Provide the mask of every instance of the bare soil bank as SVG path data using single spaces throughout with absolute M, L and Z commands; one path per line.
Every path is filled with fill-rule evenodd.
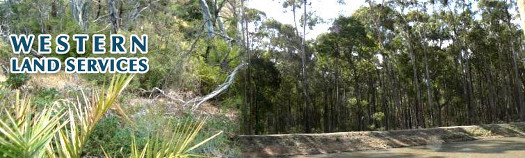
M 525 121 L 520 123 L 477 125 L 473 126 L 461 126 L 406 130 L 380 131 L 352 132 L 325 133 L 315 134 L 287 134 L 265 135 L 242 135 L 236 136 L 237 142 L 245 156 L 275 156 L 298 155 L 313 154 L 332 153 L 353 151 L 372 150 L 434 144 L 449 142 L 467 141 L 480 139 L 490 137 L 508 137 L 525 136 Z

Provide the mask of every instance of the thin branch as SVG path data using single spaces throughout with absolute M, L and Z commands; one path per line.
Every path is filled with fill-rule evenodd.
M 102 18 L 104 18 L 110 15 L 108 14 L 110 13 L 103 15 L 92 21 L 92 22 L 96 22 Z
M 174 97 L 167 94 L 161 89 L 157 88 L 159 87 L 154 87 L 152 91 L 151 92 L 150 97 L 151 99 L 151 95 L 155 92 L 157 91 L 159 92 L 165 97 L 172 100 L 181 102 L 182 103 L 186 104 L 187 102 L 181 99 L 177 98 Z
M 91 33 L 98 33 L 106 30 L 110 27 L 108 26 L 111 26 L 111 24 L 107 24 L 106 27 L 100 30 L 99 30 Z

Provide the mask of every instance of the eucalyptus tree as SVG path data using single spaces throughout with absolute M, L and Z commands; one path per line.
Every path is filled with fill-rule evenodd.
M 311 120 L 310 116 L 312 109 L 312 102 L 308 80 L 308 70 L 307 72 L 308 61 L 306 35 L 306 31 L 307 27 L 311 27 L 316 24 L 318 19 L 313 16 L 313 12 L 308 11 L 307 8 L 310 5 L 307 0 L 285 0 L 283 3 L 283 8 L 290 8 L 292 12 L 295 32 L 297 36 L 301 37 L 299 42 L 300 46 L 301 56 L 301 65 L 302 87 L 305 99 L 305 110 L 306 108 L 304 123 L 305 132 L 310 133 L 311 131 Z M 301 22 L 300 26 L 302 30 L 301 34 L 299 31 L 297 15 L 299 11 L 298 9 L 303 9 L 300 21 Z

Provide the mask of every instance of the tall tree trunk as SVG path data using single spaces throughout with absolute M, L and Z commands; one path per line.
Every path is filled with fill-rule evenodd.
M 422 42 L 423 51 L 424 55 L 425 73 L 425 78 L 426 78 L 425 82 L 427 89 L 427 105 L 429 109 L 429 112 L 430 126 L 434 126 L 433 113 L 432 93 L 431 85 L 432 81 L 429 74 L 428 61 L 428 53 L 427 49 L 426 42 L 425 43 L 426 36 L 419 31 L 418 31 L 420 35 Z
M 215 19 L 214 23 L 218 23 L 218 25 L 221 36 L 225 36 L 223 37 L 227 39 L 225 40 L 230 40 L 228 36 L 227 38 L 227 34 L 226 36 L 224 25 L 222 20 L 221 15 L 220 13 L 226 1 L 224 1 L 220 4 L 217 4 L 217 0 L 214 0 L 214 8 L 215 14 L 214 12 Z
M 58 11 L 58 5 L 57 0 L 53 0 L 52 3 L 51 12 L 51 16 L 53 17 L 57 17 Z
M 113 0 L 107 0 L 109 11 L 110 20 L 112 25 L 112 29 L 114 34 L 117 34 L 119 29 L 119 25 L 118 20 L 120 19 L 119 16 L 118 12 L 115 5 L 115 1 Z
M 464 57 L 466 62 L 465 64 L 466 68 L 466 75 L 467 85 L 467 99 L 468 117 L 468 124 L 471 125 L 476 123 L 477 119 L 475 112 L 475 108 L 473 102 L 473 85 L 472 72 L 470 63 L 470 59 L 469 59 L 466 57 Z
M 214 29 L 213 25 L 212 16 L 211 14 L 207 3 L 206 0 L 199 0 L 200 8 L 201 8 L 201 12 L 203 17 L 205 30 L 208 35 L 208 38 L 212 38 L 214 35 Z M 244 8 L 243 11 L 244 13 Z
M 419 80 L 417 68 L 417 58 L 415 55 L 415 53 L 412 41 L 412 31 L 409 25 L 407 20 L 405 19 L 404 15 L 399 15 L 402 19 L 404 32 L 406 33 L 406 40 L 411 61 L 412 65 L 413 77 L 413 83 L 416 94 L 415 103 L 416 123 L 416 127 L 421 128 L 425 128 L 425 122 L 423 109 L 421 101 L 421 93 L 419 87 Z M 403 4 L 401 7 L 401 12 L 402 14 L 405 10 L 405 6 Z
M 520 73 L 517 65 L 518 55 L 515 49 L 514 39 L 510 38 L 507 40 L 509 40 L 511 48 L 512 63 L 514 74 L 516 85 L 517 99 L 516 97 L 519 110 L 520 119 L 521 121 L 525 121 L 525 109 L 523 101 L 523 88 L 522 84 L 521 73 Z M 511 31 L 512 30 L 511 23 L 512 18 L 509 12 L 506 20 L 509 31 Z M 525 2 L 522 0 L 519 1 L 519 3 L 521 14 L 521 15 L 524 15 L 525 13 L 523 13 L 524 6 L 523 6 Z M 521 23 L 523 27 L 524 21 L 522 18 Z M 521 17 L 524 18 L 523 16 Z
M 100 16 L 101 11 L 102 7 L 101 0 L 98 0 L 97 3 L 97 11 L 95 19 L 98 19 Z
M 302 24 L 303 28 L 303 36 L 302 34 L 301 41 L 301 61 L 302 65 L 301 70 L 302 68 L 302 82 L 303 92 L 305 99 L 305 117 L 304 121 L 305 125 L 304 126 L 306 134 L 311 132 L 311 122 L 310 118 L 311 110 L 311 100 L 309 91 L 309 87 L 307 78 L 306 63 L 306 40 L 305 42 L 307 19 L 307 12 L 306 8 L 307 4 L 307 0 L 303 1 L 303 9 L 304 13 L 303 16 L 305 17 Z M 301 36 L 299 33 L 296 20 L 296 3 L 294 0 L 292 4 L 292 9 L 295 27 L 295 31 L 298 36 Z
M 71 9 L 75 20 L 76 20 L 80 27 L 81 27 L 82 31 L 86 32 L 88 28 L 88 12 L 91 0 L 70 0 Z
M 253 113 L 248 116 L 248 110 L 253 111 L 253 96 L 251 78 L 251 73 L 250 64 L 248 64 L 246 70 L 244 80 L 245 84 L 244 91 L 244 105 L 242 109 L 245 114 L 244 120 L 248 125 L 245 130 L 249 134 L 254 134 L 254 128 Z M 249 40 L 248 23 L 245 11 L 245 7 L 244 0 L 240 0 L 240 9 L 241 15 L 240 19 L 241 31 L 243 42 L 242 42 L 245 50 L 244 57 L 245 62 L 248 63 L 250 62 L 250 53 Z M 202 1 L 204 1 L 204 5 L 206 0 L 201 0 L 201 8 L 208 6 L 203 6 Z M 209 26 L 209 21 L 204 23 Z M 209 29 L 206 25 L 204 29 Z M 210 35 L 208 33 L 208 38 Z M 213 36 L 212 32 L 211 36 Z M 212 29 L 213 32 L 213 26 Z M 209 14 L 209 9 L 208 12 Z
M 416 94 L 415 104 L 416 109 L 415 109 L 417 124 L 416 126 L 420 128 L 424 128 L 425 127 L 425 123 L 423 109 L 421 103 L 421 95 L 419 87 L 419 82 L 417 70 L 417 65 L 416 57 L 414 51 L 413 44 L 412 46 L 411 32 L 409 28 L 408 24 L 406 24 L 405 27 L 407 35 L 407 38 L 409 53 L 411 59 L 413 75 L 413 81 L 414 87 Z
M 329 86 L 325 86 L 324 89 L 325 89 L 323 94 L 324 98 L 324 117 L 323 121 L 324 125 L 324 132 L 326 133 L 330 132 L 330 121 L 329 123 L 330 118 L 329 113 L 330 115 L 329 109 L 328 92 L 329 92 L 328 87 Z M 323 74 L 325 74 L 324 72 Z
M 306 99 L 306 110 L 307 114 L 306 123 L 306 130 L 305 132 L 309 133 L 311 132 L 310 121 L 311 107 L 312 102 L 310 97 L 309 88 L 307 77 L 306 64 L 306 40 L 305 42 L 307 20 L 307 12 L 306 8 L 307 4 L 307 0 L 304 0 L 303 5 L 304 14 L 303 29 L 303 33 L 301 45 L 302 57 L 302 66 L 303 82 L 303 86 Z

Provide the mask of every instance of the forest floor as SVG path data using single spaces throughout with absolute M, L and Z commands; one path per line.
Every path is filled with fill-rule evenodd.
M 442 143 L 468 141 L 490 138 L 507 137 L 514 137 L 525 136 L 525 123 L 511 123 L 509 124 L 495 124 L 468 126 L 463 126 L 445 127 L 425 129 L 382 131 L 349 132 L 308 134 L 290 134 L 268 135 L 242 135 L 236 137 L 240 147 L 245 156 L 275 156 L 302 155 L 336 153 L 354 151 L 375 150 L 404 147 L 425 145 L 442 144 Z

